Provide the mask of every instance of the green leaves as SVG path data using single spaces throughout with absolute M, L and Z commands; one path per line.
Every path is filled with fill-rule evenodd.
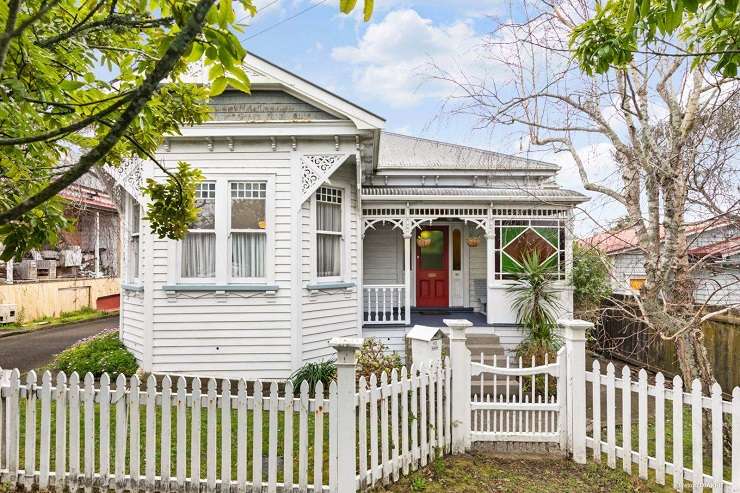
M 737 66 L 740 62 L 740 13 L 738 9 L 738 0 L 609 0 L 603 7 L 597 8 L 593 17 L 573 29 L 569 42 L 575 58 L 586 74 L 604 73 L 612 67 L 624 67 L 633 60 L 634 53 L 640 50 L 651 52 L 665 50 L 677 56 L 685 56 L 692 59 L 695 64 L 708 62 L 713 71 L 728 77 L 737 76 Z M 663 37 L 676 37 L 685 43 L 685 50 L 663 42 Z
M 195 193 L 196 185 L 202 181 L 203 176 L 200 170 L 192 167 L 187 163 L 179 161 L 177 170 L 171 173 L 166 182 L 161 183 L 149 178 L 144 192 L 151 198 L 148 205 L 146 219 L 150 221 L 150 227 L 153 233 L 162 238 L 166 237 L 175 240 L 182 240 L 187 233 L 190 224 L 198 218 L 198 209 L 195 204 Z

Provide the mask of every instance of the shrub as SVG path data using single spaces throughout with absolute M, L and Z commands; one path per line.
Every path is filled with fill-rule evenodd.
M 581 245 L 576 242 L 573 248 L 572 282 L 574 290 L 573 295 L 574 307 L 578 317 L 596 322 L 601 311 L 601 304 L 613 292 L 610 282 L 609 261 L 603 253 L 596 248 Z
M 358 354 L 357 367 L 357 377 L 364 376 L 369 381 L 371 375 L 375 373 L 378 378 L 383 371 L 389 374 L 394 369 L 400 369 L 402 365 L 400 357 L 397 353 L 388 353 L 388 347 L 376 338 L 366 338 Z
M 294 393 L 297 394 L 300 392 L 300 386 L 304 381 L 308 382 L 309 387 L 309 391 L 313 394 L 315 386 L 320 380 L 326 391 L 332 380 L 336 379 L 336 365 L 334 360 L 326 360 L 319 362 L 310 362 L 305 364 L 289 377 L 292 382 L 294 387 Z
M 126 350 L 119 338 L 117 329 L 110 329 L 88 338 L 82 340 L 71 346 L 55 356 L 54 360 L 48 365 L 48 369 L 56 371 L 62 371 L 68 374 L 75 372 L 82 376 L 89 372 L 97 377 L 106 372 L 112 375 L 123 374 L 130 377 L 137 371 L 138 365 L 133 355 Z

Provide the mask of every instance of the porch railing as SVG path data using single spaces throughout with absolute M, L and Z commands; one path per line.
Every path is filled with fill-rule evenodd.
M 405 305 L 405 286 L 402 284 L 387 284 L 385 285 L 365 285 L 363 289 L 364 309 L 364 322 L 368 324 L 407 324 L 409 321 L 410 313 L 409 309 Z

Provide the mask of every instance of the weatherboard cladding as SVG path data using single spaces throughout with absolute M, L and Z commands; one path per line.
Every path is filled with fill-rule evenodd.
M 272 121 L 281 121 L 302 122 L 344 119 L 331 114 L 295 97 L 283 91 L 275 90 L 260 90 L 247 94 L 237 91 L 227 91 L 209 101 L 213 121 L 265 122 Z
M 520 170 L 557 172 L 560 168 L 555 164 L 464 146 L 386 132 L 381 132 L 377 170 L 404 169 L 423 169 L 432 170 L 436 169 L 455 170 L 486 170 L 490 171 L 505 170 Z

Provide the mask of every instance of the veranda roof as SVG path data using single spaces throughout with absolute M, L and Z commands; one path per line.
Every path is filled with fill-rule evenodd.
M 397 170 L 401 169 L 416 170 L 473 170 L 504 171 L 519 170 L 557 172 L 560 168 L 556 164 L 465 146 L 387 132 L 381 132 L 377 170 Z
M 588 197 L 576 191 L 556 188 L 500 188 L 466 187 L 387 187 L 362 187 L 362 200 L 446 200 L 457 201 L 464 200 L 487 201 L 496 201 L 511 200 L 519 202 L 568 203 L 581 203 L 587 201 Z

